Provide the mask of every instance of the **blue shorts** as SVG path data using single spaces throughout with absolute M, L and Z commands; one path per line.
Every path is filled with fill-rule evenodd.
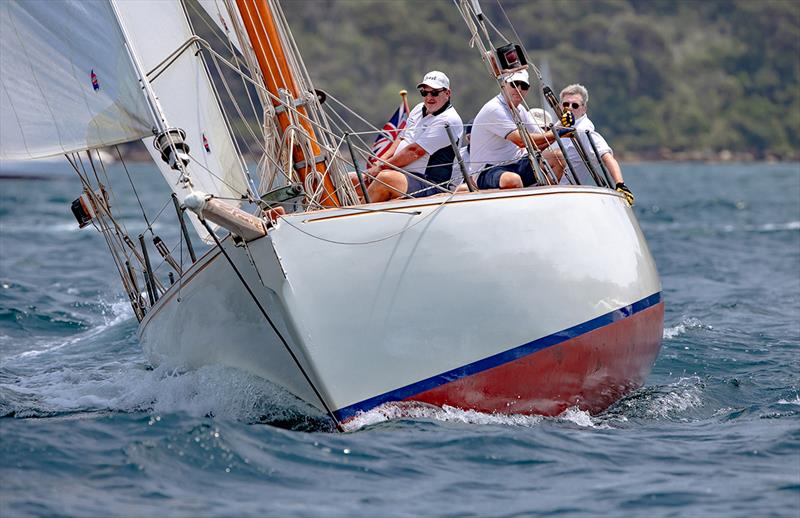
M 521 178 L 524 187 L 530 186 L 536 184 L 530 160 L 527 156 L 508 164 L 497 166 L 490 166 L 478 175 L 477 185 L 479 189 L 495 189 L 499 188 L 500 178 L 503 173 L 508 171 L 518 174 Z
M 431 186 L 427 183 L 425 183 L 416 175 L 408 173 L 404 173 L 406 177 L 408 185 L 406 192 L 413 198 L 418 198 L 430 196 L 440 193 L 445 192 L 436 187 Z

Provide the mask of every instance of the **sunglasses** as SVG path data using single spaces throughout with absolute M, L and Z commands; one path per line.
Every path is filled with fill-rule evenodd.
M 577 109 L 582 106 L 581 104 L 573 102 L 572 103 L 568 102 L 562 102 L 562 106 L 565 108 L 569 108 L 570 107 L 573 109 Z
M 420 95 L 424 98 L 428 96 L 429 95 L 432 97 L 438 97 L 445 89 L 432 90 L 428 90 L 420 89 L 419 91 Z
M 530 86 L 530 85 L 520 81 L 515 81 L 509 84 L 514 88 L 524 91 L 525 91 L 529 90 Z

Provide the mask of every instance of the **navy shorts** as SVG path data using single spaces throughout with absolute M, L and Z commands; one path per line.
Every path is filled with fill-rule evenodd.
M 431 186 L 427 183 L 425 183 L 417 176 L 413 174 L 404 173 L 408 182 L 407 193 L 414 198 L 418 198 L 430 196 L 444 192 L 436 187 Z
M 526 156 L 514 162 L 498 166 L 492 166 L 485 170 L 478 176 L 477 185 L 479 189 L 495 189 L 499 188 L 499 184 L 502 173 L 509 171 L 518 174 L 521 178 L 524 187 L 530 186 L 536 184 L 530 160 Z

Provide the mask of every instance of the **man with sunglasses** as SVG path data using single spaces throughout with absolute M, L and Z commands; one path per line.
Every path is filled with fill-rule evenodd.
M 528 133 L 533 144 L 540 150 L 544 150 L 556 139 L 551 131 L 544 132 L 536 123 L 524 105 L 523 101 L 530 89 L 529 75 L 526 69 L 511 74 L 504 80 L 501 93 L 489 101 L 481 108 L 474 121 L 471 140 L 471 174 L 477 175 L 477 184 L 480 189 L 505 189 L 526 187 L 535 184 L 535 178 L 531 162 L 528 156 L 523 138 L 516 124 L 511 110 L 515 110 Z M 542 154 L 551 164 L 559 164 L 553 151 L 549 150 Z M 560 167 L 556 173 L 560 177 Z
M 584 149 L 589 155 L 588 159 L 593 160 L 594 152 L 586 134 L 588 129 L 602 161 L 615 183 L 615 189 L 624 195 L 629 204 L 633 205 L 635 199 L 633 194 L 625 184 L 619 164 L 613 155 L 613 151 L 602 136 L 596 132 L 593 122 L 588 118 L 587 107 L 589 95 L 587 90 L 582 84 L 573 84 L 564 88 L 560 93 L 563 111 L 571 111 L 575 119 L 576 137 L 580 138 Z M 567 156 L 582 184 L 593 184 L 592 178 L 587 167 L 584 163 L 576 146 L 571 140 L 563 140 Z
M 400 136 L 384 155 L 378 163 L 367 171 L 367 175 L 376 178 L 367 189 L 371 202 L 385 201 L 407 195 L 414 197 L 422 197 L 445 192 L 451 178 L 455 156 L 445 125 L 449 125 L 455 139 L 459 139 L 463 130 L 462 119 L 450 102 L 451 95 L 449 78 L 441 71 L 431 71 L 425 75 L 422 81 L 417 86 L 423 101 L 415 106 L 410 112 L 407 124 Z M 387 167 L 387 164 L 404 169 L 406 173 Z M 432 186 L 431 184 L 442 185 L 443 189 Z

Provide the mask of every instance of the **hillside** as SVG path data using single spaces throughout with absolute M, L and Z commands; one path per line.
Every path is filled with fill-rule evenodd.
M 793 0 L 728 0 L 706 1 L 612 0 L 583 1 L 505 0 L 501 3 L 482 0 L 485 13 L 509 40 L 516 39 L 505 17 L 511 19 L 531 62 L 549 67 L 555 92 L 568 83 L 581 82 L 590 90 L 589 112 L 596 125 L 622 157 L 687 158 L 800 159 L 800 3 Z M 374 123 L 380 126 L 399 103 L 398 90 L 408 88 L 410 102 L 418 102 L 414 87 L 426 70 L 439 69 L 450 75 L 456 107 L 467 121 L 496 90 L 475 48 L 470 48 L 467 29 L 450 0 L 406 1 L 354 0 L 293 0 L 282 4 L 316 86 L 331 93 Z

